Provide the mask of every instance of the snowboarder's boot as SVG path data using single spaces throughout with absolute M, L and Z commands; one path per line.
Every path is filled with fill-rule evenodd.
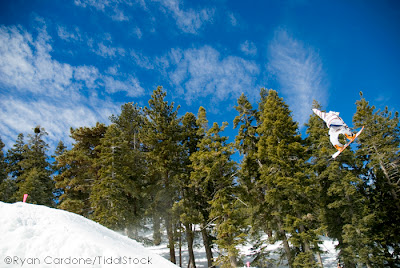
M 356 138 L 356 134 L 352 133 L 352 135 L 349 135 L 345 134 L 346 138 L 351 141 L 352 141 Z
M 343 146 L 338 145 L 334 145 L 335 148 L 339 151 L 343 150 Z

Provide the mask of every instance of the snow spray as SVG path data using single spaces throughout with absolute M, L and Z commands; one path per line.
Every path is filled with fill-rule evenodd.
M 24 204 L 25 203 L 28 196 L 28 194 L 24 194 L 23 199 Z

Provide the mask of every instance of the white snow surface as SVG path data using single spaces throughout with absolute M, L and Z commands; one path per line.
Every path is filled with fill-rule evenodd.
M 154 267 L 171 268 L 176 266 L 164 258 L 145 248 L 139 243 L 90 220 L 76 214 L 61 210 L 20 202 L 12 204 L 0 202 L 0 266 L 5 268 L 14 267 L 111 267 Z

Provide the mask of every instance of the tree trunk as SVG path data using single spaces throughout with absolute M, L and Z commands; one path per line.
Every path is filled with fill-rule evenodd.
M 160 229 L 161 229 L 160 225 L 161 225 L 160 217 L 158 216 L 153 216 L 153 244 L 157 246 L 161 244 L 161 234 Z
M 232 255 L 229 256 L 231 267 L 233 268 L 237 268 L 237 260 L 236 256 Z
M 185 224 L 186 235 L 188 246 L 189 259 L 188 268 L 196 268 L 195 261 L 194 251 L 193 250 L 194 236 L 191 224 Z
M 288 267 L 292 268 L 293 267 L 292 264 L 293 263 L 292 256 L 289 243 L 287 239 L 285 231 L 282 229 L 282 225 L 281 220 L 278 220 L 278 223 L 279 233 L 282 238 L 283 244 L 284 249 L 287 257 L 288 263 Z
M 184 266 L 182 264 L 182 236 L 181 227 L 181 223 L 179 223 L 179 265 L 180 267 Z
M 172 224 L 170 216 L 167 216 L 166 220 L 166 225 L 168 240 L 168 245 L 170 253 L 170 261 L 175 264 L 176 264 L 175 248 L 174 239 L 174 233 L 172 229 Z
M 285 232 L 281 230 L 280 233 L 282 237 L 283 245 L 287 258 L 288 262 L 288 267 L 292 268 L 293 267 L 292 264 L 293 262 L 290 247 L 289 243 L 286 236 Z
M 229 254 L 229 260 L 231 264 L 231 267 L 233 268 L 237 268 L 237 260 L 236 255 L 233 255 Z
M 317 258 L 319 266 L 322 268 L 324 267 L 323 264 L 322 257 L 321 259 L 321 255 L 318 251 L 317 253 Z
M 203 240 L 203 242 L 205 249 L 207 258 L 208 266 L 209 267 L 214 267 L 213 264 L 213 255 L 211 249 L 210 241 L 209 240 L 209 236 L 207 232 L 206 227 L 202 225 L 201 227 L 201 231 Z

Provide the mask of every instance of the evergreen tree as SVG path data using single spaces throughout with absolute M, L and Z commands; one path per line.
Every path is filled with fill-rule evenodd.
M 121 114 L 118 116 L 112 115 L 110 118 L 111 122 L 115 124 L 121 130 L 123 135 L 129 141 L 129 145 L 133 150 L 137 150 L 144 151 L 143 145 L 144 146 L 142 139 L 140 135 L 143 129 L 145 121 L 142 108 L 135 104 L 131 103 L 127 103 L 121 106 Z
M 4 152 L 3 148 L 4 150 L 5 145 L 1 139 L 1 136 L 0 139 L 0 186 L 7 178 L 7 173 L 8 175 L 7 168 L 7 164 L 5 160 L 5 156 Z
M 297 123 L 293 121 L 288 107 L 274 90 L 269 90 L 262 109 L 260 119 L 261 123 L 257 130 L 259 136 L 257 156 L 260 162 L 260 181 L 256 182 L 263 191 L 265 196 L 264 200 L 260 205 L 260 221 L 268 222 L 275 231 L 276 239 L 283 241 L 284 251 L 290 267 L 299 266 L 307 260 L 308 266 L 314 266 L 312 243 L 314 243 L 316 234 L 308 215 L 312 210 L 311 198 L 306 194 L 314 188 L 313 181 L 304 174 L 305 164 L 305 152 L 300 135 L 298 133 Z M 293 253 L 289 241 L 297 248 Z M 290 232 L 290 239 L 286 234 Z
M 20 163 L 23 159 L 24 148 L 25 144 L 24 140 L 24 136 L 21 132 L 12 148 L 8 150 L 5 157 L 6 167 L 6 172 L 8 176 L 3 182 L 1 186 L 2 197 L 1 197 L 3 201 L 12 203 L 17 201 L 16 197 L 16 193 L 18 189 L 17 184 L 18 179 L 22 172 L 22 168 L 20 165 Z
M 223 267 L 238 267 L 239 251 L 237 247 L 244 242 L 245 234 L 243 233 L 244 227 L 244 216 L 242 212 L 243 204 L 239 201 L 238 196 L 240 186 L 234 181 L 236 173 L 236 163 L 230 158 L 234 152 L 232 146 L 226 142 L 228 138 L 220 135 L 226 126 L 225 122 L 221 128 L 217 123 L 214 123 L 212 128 L 208 130 L 206 135 L 199 144 L 199 151 L 193 156 L 194 164 L 194 168 L 198 173 L 200 167 L 202 171 L 203 180 L 213 185 L 213 192 L 211 196 L 210 206 L 210 219 L 215 224 L 216 242 L 220 250 L 220 254 L 216 262 Z
M 23 160 L 23 156 L 25 149 L 24 134 L 20 133 L 17 138 L 16 142 L 11 149 L 8 150 L 7 154 L 6 159 L 8 170 L 8 172 L 12 178 L 18 181 L 18 179 L 22 172 L 22 168 L 19 163 Z
M 259 196 L 256 192 L 260 192 L 254 187 L 254 182 L 259 179 L 259 165 L 257 161 L 257 145 L 258 141 L 257 128 L 258 115 L 257 110 L 252 107 L 246 96 L 243 93 L 238 100 L 238 105 L 235 107 L 239 114 L 234 120 L 234 129 L 239 127 L 237 136 L 235 138 L 235 147 L 243 157 L 239 176 L 242 187 L 244 187 L 246 193 L 243 198 L 253 198 Z M 258 202 L 254 200 L 254 204 Z
M 194 224 L 199 223 L 199 211 L 196 209 L 197 197 L 193 187 L 190 187 L 190 175 L 193 170 L 191 166 L 190 156 L 194 154 L 198 150 L 197 145 L 202 137 L 198 133 L 199 126 L 197 124 L 197 119 L 195 115 L 191 113 L 186 113 L 183 118 L 182 123 L 182 145 L 184 149 L 181 155 L 182 168 L 178 181 L 180 195 L 179 202 L 175 203 L 174 210 L 180 215 L 180 219 L 185 229 L 186 239 L 188 246 L 189 259 L 188 268 L 196 268 L 194 250 Z
M 336 150 L 329 141 L 328 129 L 324 121 L 312 112 L 307 125 L 307 143 L 309 155 L 309 172 L 306 172 L 317 182 L 317 193 L 315 197 L 315 206 L 318 210 L 318 214 L 313 216 L 318 218 L 319 223 L 325 230 L 328 236 L 338 241 L 339 257 L 346 267 L 354 267 L 356 264 L 349 249 L 349 244 L 346 242 L 344 230 L 349 227 L 361 217 L 366 199 L 362 196 L 363 182 L 359 177 L 360 174 L 355 161 L 353 152 L 349 148 L 342 153 L 335 161 L 329 161 L 332 155 Z M 312 108 L 322 110 L 321 105 L 314 100 Z
M 57 189 L 62 189 L 63 193 L 59 199 L 59 208 L 63 209 L 86 216 L 89 216 L 92 210 L 89 198 L 93 183 L 97 178 L 98 168 L 94 163 L 96 158 L 97 160 L 99 152 L 95 149 L 100 143 L 101 138 L 103 138 L 107 128 L 104 124 L 97 123 L 95 127 L 82 127 L 75 129 L 71 129 L 71 137 L 76 141 L 71 150 L 67 150 L 61 155 L 56 157 L 57 163 L 57 168 L 62 168 L 64 171 L 54 177 Z
M 114 116 L 111 118 L 115 123 L 109 126 L 103 139 L 101 139 L 101 143 L 97 148 L 100 152 L 96 164 L 99 168 L 98 177 L 93 186 L 90 196 L 91 203 L 94 210 L 92 216 L 94 220 L 110 228 L 120 230 L 125 230 L 126 234 L 133 237 L 138 238 L 137 229 L 145 209 L 144 190 L 147 182 L 146 178 L 145 163 L 143 152 L 140 151 L 140 144 L 138 134 L 141 127 L 140 123 L 143 122 L 140 108 L 129 103 L 122 106 L 122 112 L 118 117 Z M 132 236 L 131 232 L 132 228 L 135 230 Z
M 54 205 L 53 198 L 54 183 L 51 177 L 51 173 L 50 166 L 47 160 L 46 152 L 48 149 L 48 145 L 43 138 L 49 134 L 43 129 L 38 126 L 34 128 L 34 134 L 29 134 L 28 144 L 24 146 L 24 151 L 22 157 L 24 159 L 17 164 L 23 169 L 18 178 L 17 183 L 18 190 L 15 197 L 17 200 L 21 200 L 24 194 L 28 194 L 30 203 L 52 206 Z
M 58 144 L 54 153 L 55 154 L 51 156 L 55 159 L 53 163 L 52 164 L 52 169 L 54 176 L 56 176 L 62 174 L 67 168 L 67 167 L 59 165 L 58 160 L 57 162 L 57 157 L 62 155 L 63 154 L 67 151 L 67 148 L 61 140 Z M 60 197 L 64 192 L 64 189 L 62 188 L 55 188 L 54 195 L 54 196 L 57 203 Z
M 210 216 L 210 206 L 209 202 L 212 200 L 214 192 L 214 181 L 206 179 L 208 174 L 206 170 L 207 166 L 212 165 L 212 160 L 204 157 L 207 153 L 206 140 L 210 141 L 207 135 L 208 129 L 208 121 L 206 115 L 206 110 L 201 106 L 198 111 L 197 119 L 196 123 L 198 127 L 197 135 L 202 138 L 197 146 L 199 149 L 190 156 L 191 166 L 192 171 L 190 177 L 190 183 L 189 185 L 191 190 L 194 194 L 195 200 L 195 204 L 192 211 L 196 216 L 194 217 L 195 223 L 200 225 L 204 247 L 206 252 L 208 267 L 212 267 L 214 262 L 212 251 L 212 238 L 210 234 L 209 222 Z
M 148 148 L 149 171 L 150 175 L 153 179 L 154 208 L 154 212 L 157 218 L 157 214 L 164 218 L 167 231 L 170 254 L 170 261 L 176 263 L 174 235 L 173 229 L 177 220 L 171 212 L 174 203 L 177 199 L 177 192 L 178 192 L 176 180 L 179 173 L 180 163 L 179 158 L 181 154 L 181 133 L 180 118 L 177 117 L 179 107 L 175 109 L 173 101 L 170 105 L 165 99 L 167 93 L 159 86 L 153 93 L 152 97 L 149 101 L 149 106 L 144 109 L 147 120 L 144 131 L 144 143 Z
M 0 138 L 0 201 L 7 202 L 15 202 L 15 201 L 13 197 L 17 189 L 16 187 L 15 180 L 10 177 L 8 177 L 8 168 L 6 160 L 6 156 L 4 153 L 4 149 L 5 145 Z
M 366 264 L 370 267 L 385 266 L 395 267 L 400 265 L 400 228 L 398 223 L 400 220 L 400 177 L 399 173 L 400 169 L 398 153 L 400 144 L 400 133 L 398 112 L 393 113 L 389 111 L 388 106 L 383 110 L 375 110 L 375 106 L 370 106 L 361 93 L 360 94 L 361 99 L 356 102 L 357 107 L 357 111 L 353 118 L 354 125 L 357 127 L 365 126 L 363 133 L 358 137 L 359 143 L 357 153 L 357 158 L 362 164 L 366 187 L 365 194 L 368 199 L 368 206 L 365 210 L 364 216 L 356 226 L 352 226 L 347 231 L 347 239 L 353 252 L 356 252 L 353 257 L 361 262 Z M 358 237 L 362 240 L 356 243 L 354 239 Z

